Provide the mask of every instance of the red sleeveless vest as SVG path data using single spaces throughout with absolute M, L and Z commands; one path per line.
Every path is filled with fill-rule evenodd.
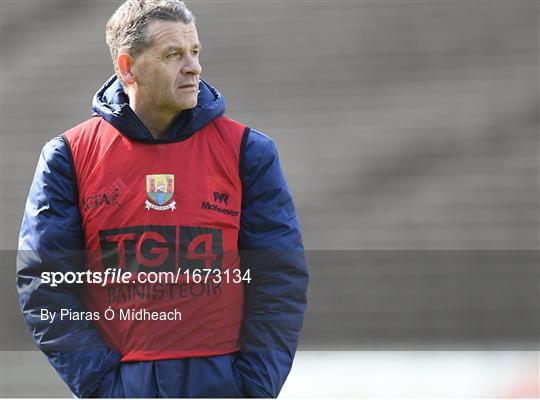
M 103 119 L 96 116 L 64 134 L 71 150 L 79 194 L 79 202 L 87 255 L 87 269 L 102 273 L 109 268 L 133 274 L 128 283 L 108 282 L 104 284 L 86 284 L 80 295 L 88 310 L 99 313 L 100 319 L 95 321 L 106 342 L 123 354 L 123 361 L 153 360 L 226 354 L 238 350 L 239 334 L 243 313 L 243 291 L 237 249 L 242 190 L 239 172 L 240 147 L 246 127 L 225 117 L 219 117 L 189 138 L 178 141 L 144 143 L 128 138 Z

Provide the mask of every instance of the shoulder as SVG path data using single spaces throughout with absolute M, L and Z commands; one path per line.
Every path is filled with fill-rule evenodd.
M 71 143 L 77 141 L 82 139 L 80 138 L 87 138 L 91 136 L 100 130 L 100 128 L 104 123 L 110 126 L 102 117 L 96 116 L 83 122 L 68 130 L 61 136 Z
M 214 124 L 220 134 L 227 142 L 236 144 L 232 147 L 239 150 L 240 175 L 244 178 L 249 172 L 249 170 L 263 162 L 267 162 L 276 157 L 277 153 L 276 147 L 273 140 L 265 134 L 253 128 L 225 116 L 214 119 Z
M 240 168 L 241 174 L 245 175 L 254 168 L 263 166 L 278 160 L 277 149 L 273 139 L 258 130 L 250 128 L 246 134 L 242 151 L 241 165 Z
M 251 128 L 246 136 L 240 160 L 240 174 L 244 190 L 244 194 L 252 194 L 257 197 L 260 191 L 274 190 L 278 188 L 286 188 L 286 183 L 280 163 L 277 149 L 273 139 L 258 130 Z
M 102 119 L 97 117 L 93 117 L 79 124 L 50 140 L 43 146 L 40 160 L 43 162 L 60 167 L 69 167 L 72 159 L 71 149 L 74 143 L 78 142 L 82 136 L 90 136 L 84 134 L 86 133 L 95 132 Z
M 69 150 L 63 134 L 61 134 L 48 141 L 43 147 L 41 153 L 40 162 L 44 163 L 50 166 L 56 166 L 58 167 L 67 166 L 69 161 Z
M 73 163 L 73 150 L 74 146 L 81 141 L 81 136 L 87 139 L 93 135 L 86 134 L 97 130 L 97 126 L 102 123 L 102 119 L 93 117 L 83 122 L 50 140 L 43 146 L 36 171 L 36 177 L 40 176 L 46 182 L 53 179 L 69 178 L 70 180 L 74 178 Z
M 248 134 L 248 140 L 246 144 L 251 146 L 249 147 L 254 147 L 262 149 L 263 148 L 275 148 L 275 145 L 273 139 L 267 135 L 253 128 L 250 128 Z
M 273 146 L 273 140 L 268 136 L 263 133 L 240 122 L 234 120 L 225 116 L 220 116 L 212 122 L 221 130 L 235 131 L 242 136 L 244 141 L 248 140 L 247 141 L 246 146 L 248 143 L 250 147 L 264 147 Z

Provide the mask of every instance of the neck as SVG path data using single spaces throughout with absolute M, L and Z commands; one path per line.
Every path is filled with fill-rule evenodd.
M 173 120 L 181 111 L 174 113 L 166 111 L 157 110 L 150 105 L 148 106 L 141 102 L 136 101 L 136 97 L 134 97 L 132 101 L 130 97 L 130 106 L 138 117 L 149 131 L 154 139 L 161 140 L 166 139 L 168 135 L 167 129 Z

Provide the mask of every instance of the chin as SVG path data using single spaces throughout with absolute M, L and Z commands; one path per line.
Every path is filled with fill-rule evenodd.
M 197 103 L 197 99 L 192 100 L 194 101 L 186 101 L 182 103 L 183 109 L 191 109 L 196 107 Z

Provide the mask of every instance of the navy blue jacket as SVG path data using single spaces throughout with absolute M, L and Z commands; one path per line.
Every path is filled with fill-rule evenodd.
M 247 251 L 253 280 L 245 288 L 244 320 L 241 331 L 241 350 L 234 354 L 212 357 L 142 362 L 119 363 L 122 356 L 108 347 L 91 321 L 56 320 L 41 320 L 41 308 L 51 311 L 67 308 L 77 311 L 85 311 L 77 292 L 77 285 L 61 285 L 53 287 L 41 281 L 41 271 L 79 271 L 84 244 L 74 171 L 67 146 L 60 135 L 44 145 L 37 167 L 26 205 L 20 233 L 17 263 L 17 285 L 21 310 L 35 341 L 73 393 L 79 397 L 277 397 L 292 365 L 305 312 L 308 277 L 298 219 L 272 140 L 251 128 L 241 153 L 240 174 L 243 186 L 241 221 L 238 243 L 239 249 Z M 127 136 L 150 141 L 154 139 L 129 106 L 127 97 L 114 75 L 96 94 L 93 101 L 93 112 L 106 120 Z M 197 107 L 184 111 L 170 125 L 170 138 L 191 136 L 225 111 L 225 100 L 219 92 L 201 80 Z

